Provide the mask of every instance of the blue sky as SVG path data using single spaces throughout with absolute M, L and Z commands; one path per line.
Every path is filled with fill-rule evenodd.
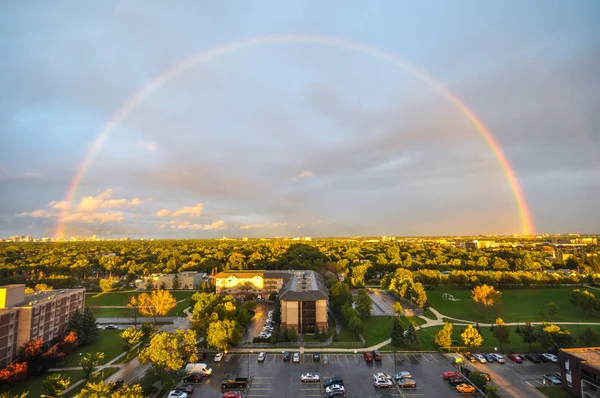
M 364 43 L 390 52 L 425 71 L 463 100 L 495 134 L 522 185 L 538 232 L 598 232 L 600 182 L 600 23 L 600 5 L 594 1 L 541 1 L 355 2 L 349 1 L 177 2 L 168 6 L 139 1 L 86 3 L 58 1 L 41 3 L 4 2 L 0 7 L 0 186 L 0 236 L 19 234 L 50 236 L 62 212 L 68 186 L 94 140 L 116 110 L 157 75 L 195 54 L 232 42 L 276 34 L 324 35 Z M 403 69 L 356 51 L 313 43 L 288 42 L 246 48 L 220 56 L 184 71 L 139 104 L 114 130 L 91 163 L 69 213 L 68 234 L 143 237 L 425 235 L 522 232 L 513 196 L 492 153 L 464 115 L 440 94 Z

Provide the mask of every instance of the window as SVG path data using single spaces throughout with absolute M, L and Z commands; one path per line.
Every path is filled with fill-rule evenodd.
M 568 358 L 566 358 L 565 361 L 565 369 L 568 370 L 570 369 L 570 363 Z

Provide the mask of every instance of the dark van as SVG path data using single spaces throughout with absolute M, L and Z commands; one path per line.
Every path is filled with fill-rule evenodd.
M 289 351 L 285 351 L 283 355 L 283 361 L 285 362 L 289 362 L 291 359 L 291 355 Z
M 374 350 L 373 352 L 372 350 L 373 359 L 376 361 L 380 361 L 382 360 L 382 356 L 379 350 Z

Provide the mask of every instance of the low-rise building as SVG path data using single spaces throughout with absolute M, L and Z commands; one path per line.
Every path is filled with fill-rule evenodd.
M 590 348 L 584 348 L 562 349 L 558 351 L 558 361 L 561 371 L 561 375 L 562 387 L 568 391 L 574 396 L 579 396 L 583 398 L 595 398 L 600 396 L 600 347 L 592 347 Z
M 173 288 L 188 290 L 197 289 L 201 287 L 202 283 L 207 281 L 211 278 L 207 274 L 193 271 L 181 272 L 177 274 L 154 274 L 146 278 L 146 286 L 141 287 L 160 289 L 158 288 L 175 289 Z M 178 286 L 175 286 L 174 280 L 178 279 Z
M 15 359 L 19 348 L 24 345 L 27 341 L 41 337 L 43 341 L 48 341 L 65 333 L 70 316 L 76 309 L 84 310 L 85 289 L 70 289 L 43 291 L 25 295 L 25 284 L 0 286 L 0 369 Z
M 297 333 L 314 333 L 318 327 L 319 330 L 328 329 L 328 303 L 329 295 L 328 290 L 321 275 L 313 271 L 295 271 L 292 277 L 288 279 L 279 293 L 281 305 L 281 327 L 286 328 L 292 327 L 296 329 Z
M 272 293 L 278 293 L 284 285 L 285 281 L 291 277 L 293 273 L 286 271 L 225 271 L 217 274 L 215 278 L 216 293 L 224 295 L 228 294 L 236 296 L 240 295 L 255 294 L 260 298 L 266 298 Z

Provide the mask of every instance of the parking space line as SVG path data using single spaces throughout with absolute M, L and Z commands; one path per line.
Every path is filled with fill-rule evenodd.
M 383 354 L 388 357 L 388 360 L 389 358 L 392 363 L 394 362 L 394 361 L 390 355 L 388 354 Z
M 439 362 L 437 358 L 432 354 L 428 354 L 435 362 Z
M 415 354 L 411 354 L 414 358 L 414 359 L 418 364 L 420 362 L 416 355 Z
M 407 358 L 405 359 L 410 362 L 410 358 L 406 355 L 408 354 L 403 353 L 405 354 L 400 354 L 403 355 Z
M 228 363 L 230 363 L 235 356 L 235 354 L 230 354 L 232 355 L 228 355 L 225 357 L 225 361 Z
M 354 358 L 356 364 L 357 362 L 358 364 L 357 355 L 353 355 L 352 357 Z

